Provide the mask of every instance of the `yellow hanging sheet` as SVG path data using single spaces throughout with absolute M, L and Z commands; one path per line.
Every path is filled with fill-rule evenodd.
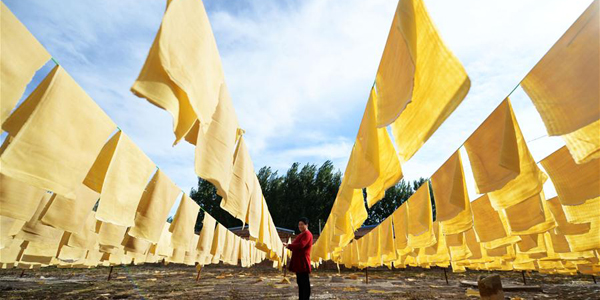
M 556 222 L 557 226 L 555 230 L 557 234 L 568 235 L 572 235 L 583 234 L 589 232 L 590 228 L 590 223 L 572 223 L 568 221 L 564 212 L 563 207 L 559 201 L 558 197 L 553 197 L 552 199 L 548 199 L 546 203 Z
M 483 258 L 482 253 L 482 248 L 480 244 L 477 239 L 476 234 L 474 227 L 472 227 L 472 228 L 465 232 L 464 234 L 465 242 L 471 253 L 470 260 L 479 260 Z
M 26 221 L 19 220 L 4 216 L 0 216 L 0 250 L 10 246 L 14 240 L 14 236 L 20 231 L 26 222 Z
M 248 188 L 251 193 L 248 205 L 248 211 L 247 211 L 245 223 L 248 224 L 250 238 L 256 239 L 259 235 L 260 225 L 262 210 L 262 206 L 263 196 L 261 187 L 257 177 L 253 176 L 252 181 L 249 182 Z
M 181 190 L 159 169 L 152 178 L 141 198 L 135 218 L 135 224 L 129 232 L 131 236 L 149 241 L 153 243 L 157 243 L 161 235 L 162 227 L 168 216 L 169 212 Z
M 383 197 L 386 189 L 393 185 L 402 178 L 402 170 L 395 150 L 386 128 L 378 128 L 376 123 L 377 113 L 377 104 L 378 98 L 372 88 L 359 129 L 355 143 L 347 165 L 344 177 L 345 182 L 347 186 L 356 189 L 367 188 L 367 203 L 369 208 Z
M 381 247 L 380 232 L 380 228 L 378 225 L 369 232 L 369 233 L 360 239 L 364 239 L 363 244 L 367 249 L 366 253 L 367 257 L 366 259 L 367 261 L 366 265 L 370 267 L 376 267 L 381 265 Z
M 385 52 L 376 79 L 376 85 L 382 96 L 379 111 L 384 112 L 378 119 L 379 128 L 392 122 L 392 130 L 397 146 L 401 163 L 405 162 L 412 157 L 463 100 L 470 87 L 470 81 L 462 65 L 443 42 L 432 21 L 422 0 L 399 1 L 392 27 L 391 34 L 395 30 L 399 30 L 402 36 L 403 42 L 394 36 L 394 41 L 388 42 L 390 49 Z M 396 54 L 393 48 L 403 47 L 402 42 L 406 44 L 406 48 Z M 409 52 L 411 59 L 403 57 Z M 397 40 L 401 45 L 393 45 Z M 414 74 L 410 74 L 411 69 L 414 69 Z M 412 82 L 412 87 L 405 86 Z M 413 76 L 412 80 L 405 75 Z M 412 60 L 412 64 L 404 64 Z
M 508 221 L 510 232 L 524 231 L 529 229 L 532 227 L 545 221 L 544 211 L 542 207 L 542 201 L 546 201 L 540 198 L 540 193 L 521 202 L 503 210 L 504 213 Z
M 568 149 L 576 163 L 581 164 L 600 158 L 600 133 L 600 120 L 595 122 L 571 133 L 562 136 Z
M 528 149 L 513 112 L 509 99 L 507 98 L 502 102 L 473 134 L 469 138 L 464 144 L 469 157 L 476 183 L 476 189 L 478 193 L 487 193 L 494 208 L 498 210 L 506 208 L 525 200 L 530 197 L 539 194 L 547 177 L 544 173 L 540 171 Z
M 212 216 L 205 212 L 204 215 L 204 219 L 197 246 L 198 251 L 198 255 L 206 255 L 210 254 L 211 249 L 215 231 L 216 221 Z
M 166 110 L 171 114 L 174 120 L 174 132 L 176 137 L 175 144 L 187 134 L 198 118 L 201 124 L 209 124 L 219 101 L 219 94 L 221 85 L 224 81 L 224 77 L 220 58 L 209 20 L 202 1 L 191 0 L 175 1 L 169 0 L 160 28 L 156 36 L 143 68 L 131 89 L 133 93 Z
M 393 222 L 393 218 L 394 217 L 390 216 L 383 221 L 378 227 L 380 227 L 381 252 L 382 262 L 387 263 L 393 261 L 397 259 L 396 249 L 394 239 Z
M 520 236 L 521 240 L 517 243 L 517 252 L 520 253 L 530 253 L 530 251 L 538 246 L 538 240 L 539 234 L 531 234 L 527 235 L 522 235 Z
M 131 236 L 127 234 L 126 233 L 123 241 L 122 244 L 124 246 L 124 250 L 136 253 L 142 254 L 146 254 L 152 244 L 152 243 L 149 242 L 145 240 L 139 239 Z
M 168 223 L 165 223 L 162 230 L 161 235 L 157 244 L 156 250 L 155 254 L 166 258 L 170 258 L 174 254 L 174 250 L 171 246 L 170 248 L 171 235 L 172 235 L 169 229 Z
M 568 253 L 572 252 L 570 248 L 569 243 L 566 238 L 564 234 L 556 233 L 554 233 L 556 232 L 551 230 L 547 232 L 549 233 L 553 248 L 556 253 Z
M 23 226 L 20 232 L 14 238 L 25 240 L 31 242 L 37 242 L 45 244 L 52 244 L 60 242 L 60 240 L 63 234 L 63 230 L 58 229 L 45 225 L 39 220 L 41 215 L 45 210 L 50 200 L 51 196 L 50 194 L 45 194 L 41 200 L 33 216 Z
M 213 257 L 213 264 L 215 261 L 218 262 L 221 260 L 224 248 L 224 246 L 226 239 L 226 235 L 228 230 L 222 225 L 221 224 L 217 224 L 214 235 L 211 247 L 210 253 Z
M 371 207 L 385 196 L 385 191 L 396 184 L 403 176 L 402 169 L 396 152 L 388 132 L 386 128 L 378 128 L 379 156 L 379 168 L 380 172 L 377 180 L 367 187 L 367 206 Z
M 83 229 L 76 233 L 71 233 L 68 240 L 67 239 L 66 245 L 76 248 L 92 250 L 92 249 L 96 248 L 96 244 L 98 243 L 98 235 L 95 230 L 97 221 L 94 213 L 90 212 L 87 217 L 84 224 Z
M 462 161 L 458 150 L 434 174 L 431 178 L 434 197 L 436 205 L 436 220 L 439 220 L 442 226 L 442 230 L 445 235 L 461 233 L 471 228 L 473 224 L 471 209 L 462 166 Z
M 547 202 L 545 199 L 545 195 L 542 191 L 539 195 L 540 202 L 541 215 L 543 215 L 543 220 L 542 222 L 535 224 L 528 228 L 523 230 L 518 230 L 510 225 L 508 220 L 504 223 L 508 224 L 509 234 L 514 236 L 515 235 L 521 235 L 534 234 L 538 233 L 541 234 L 556 227 L 556 223 L 554 218 L 548 207 Z M 540 216 L 535 217 L 533 211 L 527 216 L 522 212 L 514 213 L 514 210 L 512 216 L 518 215 L 521 217 L 516 217 L 515 219 L 521 218 L 521 220 L 528 218 L 540 220 L 542 219 Z M 524 221 L 526 222 L 519 222 L 526 227 L 536 222 Z M 526 207 L 521 207 L 524 210 L 529 208 Z M 504 211 L 506 212 L 513 207 Z M 506 214 L 501 216 L 504 217 L 507 215 Z M 533 209 L 537 210 L 537 208 L 530 208 Z
M 104 246 L 105 250 L 112 248 L 119 248 L 127 230 L 127 227 L 123 226 L 115 225 L 110 223 L 106 223 L 98 221 L 99 225 L 98 234 L 98 242 L 100 246 Z
M 47 192 L 43 190 L 32 186 L 11 178 L 0 173 L 0 215 L 3 216 L 23 221 L 27 221 L 31 219 L 37 208 L 42 198 Z
M 225 83 L 222 83 L 220 88 L 219 101 L 214 114 L 210 123 L 203 122 L 201 126 L 198 121 L 194 129 L 197 133 L 197 137 L 193 140 L 196 145 L 195 154 L 195 171 L 198 176 L 212 183 L 217 189 L 217 193 L 223 197 L 225 197 L 230 188 L 229 186 L 232 175 L 232 167 L 234 159 L 234 153 L 236 140 L 238 136 L 238 123 L 231 99 Z
M 40 220 L 45 224 L 66 231 L 73 233 L 77 233 L 81 232 L 88 217 L 92 211 L 92 209 L 98 200 L 100 195 L 86 186 L 82 184 L 76 189 L 74 198 L 70 198 L 55 194 L 53 196 L 47 209 L 41 215 Z
M 329 249 L 346 246 L 354 236 L 354 231 L 362 225 L 368 216 L 364 203 L 364 199 L 362 189 L 356 189 L 349 187 L 346 183 L 346 177 L 343 178 L 330 214 L 336 217 L 332 219 L 335 221 L 333 236 L 339 240 L 333 240 Z
M 22 182 L 68 197 L 74 196 L 74 191 L 83 180 L 105 142 L 116 127 L 114 123 L 68 74 L 60 66 L 56 66 L 29 96 L 6 121 L 3 126 L 10 136 L 14 137 L 0 156 L 0 172 Z
M 533 102 L 543 120 L 549 135 L 553 136 L 571 133 L 600 119 L 600 21 L 599 13 L 600 9 L 599 1 L 595 0 L 537 64 L 520 84 Z
M 505 100 L 496 108 L 480 126 L 468 139 L 464 144 L 470 161 L 475 179 L 477 193 L 482 194 L 501 189 L 510 181 L 516 178 L 520 172 L 520 161 L 518 141 L 509 101 Z
M 460 153 L 457 151 L 433 174 L 431 178 L 434 197 L 436 205 L 436 220 L 442 221 L 446 221 L 453 218 L 465 209 L 465 197 L 468 204 L 468 196 L 466 190 L 466 185 L 464 179 L 464 172 L 462 168 Z
M 235 154 L 235 160 L 233 163 L 233 174 L 230 179 L 229 189 L 227 194 L 221 199 L 220 207 L 231 214 L 234 217 L 244 222 L 246 221 L 250 199 L 250 188 L 254 187 L 249 184 L 254 184 L 255 178 L 254 167 L 244 140 L 241 136 Z
M 358 132 L 344 175 L 346 184 L 350 187 L 357 189 L 365 188 L 373 183 L 379 176 L 379 150 L 378 135 L 376 123 L 376 109 L 375 111 L 376 99 L 372 89 L 370 95 Z
M 344 175 L 346 184 L 350 187 L 357 189 L 367 188 L 367 203 L 369 208 L 383 197 L 386 189 L 393 185 L 402 178 L 402 170 L 395 150 L 386 128 L 378 128 L 376 123 L 378 114 L 377 107 L 378 98 L 373 88 L 370 95 L 350 158 Z
M 392 215 L 394 228 L 394 241 L 396 249 L 398 253 L 408 247 L 408 218 L 407 209 L 408 203 L 402 203 L 396 210 Z
M 471 204 L 472 211 L 473 213 L 474 227 L 480 242 L 490 242 L 497 239 L 506 237 L 507 233 L 505 229 L 499 214 L 492 206 L 488 197 L 485 193 L 484 195 L 474 200 Z
M 154 163 L 133 142 L 126 134 L 119 130 L 104 146 L 85 179 L 84 184 L 96 191 L 101 193 L 101 197 L 97 211 L 96 218 L 102 221 L 122 226 L 133 226 L 137 207 L 150 177 L 156 169 Z
M 564 205 L 578 205 L 583 203 L 587 200 L 600 196 L 600 160 L 593 160 L 589 162 L 581 164 L 576 164 L 568 151 L 567 147 L 562 147 L 541 161 L 542 165 L 550 177 L 558 195 L 560 202 Z
M 198 204 L 190 198 L 184 193 L 183 194 L 181 202 L 173 219 L 168 230 L 172 233 L 171 240 L 171 247 L 175 248 L 188 249 L 190 241 L 194 234 L 194 229 L 200 208 Z
M 36 71 L 42 67 L 50 58 L 50 54 L 46 50 L 8 8 L 2 1 L 0 10 L 2 31 L 0 65 L 1 74 L 0 97 L 0 125 L 5 121 L 25 91 L 27 85 L 33 77 Z
M 425 182 L 407 201 L 408 207 L 407 206 L 408 224 L 408 246 L 412 248 L 423 248 L 433 245 L 436 241 L 433 233 L 432 226 L 433 221 L 431 199 L 429 189 L 429 182 Z
M 600 197 L 588 200 L 583 204 L 575 206 L 563 206 L 568 221 L 574 223 L 590 223 L 590 229 L 587 233 L 576 235 L 565 235 L 565 237 L 568 241 L 571 249 L 574 252 L 596 249 L 600 249 Z
M 235 234 L 229 230 L 226 230 L 225 238 L 225 242 L 223 246 L 223 248 L 222 259 L 223 263 L 232 265 L 232 258 L 235 246 Z

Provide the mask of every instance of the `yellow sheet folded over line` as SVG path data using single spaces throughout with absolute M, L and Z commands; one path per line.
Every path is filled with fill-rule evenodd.
M 596 159 L 583 164 L 576 164 L 566 147 L 562 147 L 541 161 L 541 164 L 548 173 L 557 192 L 559 201 L 564 205 L 577 205 L 582 204 L 586 201 L 600 196 L 600 160 Z
M 190 0 L 167 1 L 167 7 L 159 30 L 156 36 L 143 68 L 131 89 L 133 93 L 166 110 L 172 115 L 174 122 L 175 144 L 187 134 L 198 119 L 201 124 L 209 124 L 219 101 L 219 91 L 224 78 L 221 62 L 217 47 L 208 18 L 202 1 Z
M 429 15 L 422 0 L 401 0 L 398 5 L 390 33 L 382 61 L 377 75 L 376 86 L 382 97 L 379 108 L 382 114 L 378 119 L 379 128 L 391 122 L 391 125 L 401 164 L 410 159 L 416 152 L 431 136 L 464 99 L 470 87 L 470 81 L 461 63 L 444 44 Z M 414 72 L 412 81 L 410 75 L 414 67 Z M 397 36 L 398 33 L 392 31 L 400 31 L 401 37 Z M 410 60 L 406 57 L 410 53 Z
M 599 1 L 595 0 L 537 64 L 525 78 L 521 85 L 533 102 L 546 126 L 549 135 L 553 136 L 569 134 L 600 119 L 600 6 Z
M 97 209 L 96 218 L 99 220 L 121 226 L 133 227 L 137 207 L 150 178 L 156 169 L 155 165 L 146 155 L 126 134 L 119 130 L 104 146 L 83 182 L 94 191 L 101 193 L 99 205 Z
M 0 58 L 1 81 L 0 92 L 0 125 L 5 121 L 25 91 L 27 85 L 33 77 L 36 71 L 42 67 L 50 58 L 50 54 L 46 50 L 14 15 L 2 1 L 0 10 L 2 34 L 1 44 L 2 54 Z
M 67 197 L 73 197 L 75 189 L 81 184 L 105 142 L 116 127 L 112 121 L 102 110 L 60 66 L 56 66 L 29 96 L 3 124 L 3 128 L 13 138 L 0 156 L 0 172 L 24 183 L 54 192 Z
M 135 225 L 129 230 L 129 235 L 155 243 L 159 241 L 162 229 L 169 212 L 181 190 L 159 169 L 155 174 L 146 189 L 138 206 L 135 221 Z
M 504 209 L 521 202 L 541 192 L 544 183 L 548 178 L 537 166 L 528 148 L 513 112 L 509 99 L 507 98 L 502 102 L 472 135 L 468 139 L 464 144 L 470 160 L 476 183 L 476 189 L 478 193 L 487 193 L 493 207 L 497 210 Z

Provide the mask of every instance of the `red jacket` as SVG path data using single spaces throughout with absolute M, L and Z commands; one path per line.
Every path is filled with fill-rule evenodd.
M 298 235 L 291 244 L 286 247 L 292 251 L 292 256 L 289 262 L 289 269 L 291 272 L 302 273 L 310 273 L 311 271 L 310 254 L 313 242 L 313 237 L 311 232 L 307 229 Z

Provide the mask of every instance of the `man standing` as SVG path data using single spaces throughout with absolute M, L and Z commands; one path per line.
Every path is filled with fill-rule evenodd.
M 309 274 L 311 271 L 310 254 L 313 242 L 313 238 L 312 234 L 308 229 L 308 219 L 303 217 L 298 221 L 298 227 L 301 233 L 297 236 L 291 244 L 284 243 L 285 246 L 292 251 L 292 256 L 289 265 L 289 270 L 296 273 L 298 288 L 299 286 L 299 299 L 301 300 L 310 299 L 310 287 Z

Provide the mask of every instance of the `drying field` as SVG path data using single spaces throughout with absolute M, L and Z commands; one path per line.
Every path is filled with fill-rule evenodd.
M 248 269 L 223 266 L 207 266 L 202 270 L 200 282 L 195 282 L 196 272 L 194 267 L 179 265 L 165 265 L 153 264 L 138 266 L 120 266 L 114 268 L 111 281 L 107 281 L 109 268 L 103 267 L 91 269 L 58 269 L 52 267 L 34 270 L 26 270 L 21 278 L 21 269 L 0 270 L 0 298 L 5 299 L 197 299 L 297 299 L 297 291 L 294 274 L 286 276 L 291 283 L 285 282 L 282 272 L 267 267 L 255 267 Z M 429 269 L 410 268 L 402 270 L 369 270 L 369 284 L 365 283 L 365 271 L 343 270 L 339 275 L 337 271 L 327 270 L 317 270 L 311 275 L 312 299 L 478 299 L 476 290 L 459 284 L 464 280 L 476 280 L 478 276 L 487 272 L 448 273 L 449 285 L 445 282 L 443 269 Z M 564 276 L 533 273 L 527 275 L 527 284 L 540 286 L 542 291 L 526 291 L 504 292 L 511 299 L 599 299 L 600 291 L 600 284 L 594 284 L 591 276 Z M 521 273 L 511 272 L 500 272 L 503 284 L 523 285 Z

